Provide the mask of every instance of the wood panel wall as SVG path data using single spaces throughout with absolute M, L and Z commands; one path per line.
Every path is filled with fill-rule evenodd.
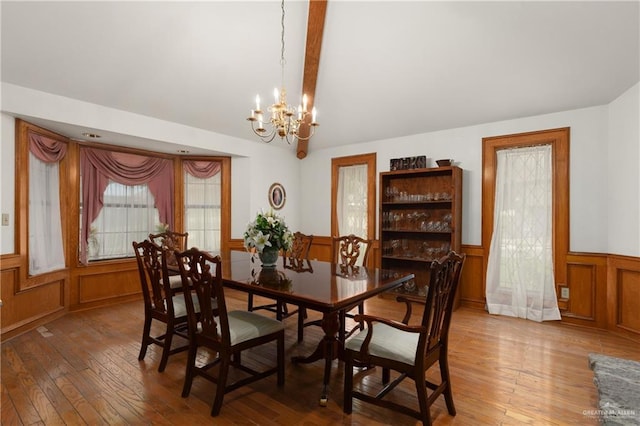
M 73 273 L 68 272 L 34 286 L 22 290 L 19 282 L 22 266 L 18 256 L 9 255 L 0 257 L 0 275 L 3 306 L 0 310 L 1 338 L 6 339 L 62 315 L 69 310 L 79 310 L 116 303 L 141 297 L 137 268 L 134 260 L 106 262 L 98 267 L 75 268 Z M 640 339 L 640 257 L 585 253 L 568 253 L 565 269 L 570 298 L 559 300 L 563 322 L 584 326 L 609 330 L 634 339 Z M 461 282 L 460 299 L 462 306 L 480 309 L 485 307 L 485 289 L 484 280 L 485 250 L 479 246 L 463 245 L 462 250 L 467 256 Z M 326 261 L 331 258 L 331 238 L 326 236 L 315 236 L 309 258 Z M 232 249 L 243 250 L 242 239 L 228 240 L 228 246 Z M 377 243 L 371 256 L 374 263 L 378 263 Z
M 559 297 L 561 293 L 561 287 L 566 286 L 569 290 L 569 297 L 565 299 L 559 298 L 559 305 L 563 322 L 584 326 L 610 330 L 640 340 L 640 258 L 614 255 L 569 252 L 563 271 L 567 283 L 558 283 L 556 290 Z M 485 309 L 485 257 L 489 254 L 480 246 L 465 245 L 462 250 L 467 256 L 461 282 L 461 305 L 473 308 Z
M 566 283 L 558 283 L 556 290 L 559 296 L 562 287 L 566 286 L 569 290 L 569 298 L 558 300 L 563 322 L 576 325 L 609 330 L 640 341 L 640 258 L 635 257 L 601 254 L 568 252 L 561 276 L 566 276 Z M 460 297 L 461 306 L 484 310 L 486 302 L 485 294 L 486 258 L 488 254 L 482 246 L 463 245 L 462 250 L 467 256 L 461 278 Z M 329 261 L 331 257 L 331 238 L 326 236 L 314 236 L 313 243 L 310 252 L 310 259 Z M 379 266 L 378 240 L 374 244 L 372 256 L 375 266 Z M 242 240 L 234 240 L 229 244 L 233 249 L 243 250 Z

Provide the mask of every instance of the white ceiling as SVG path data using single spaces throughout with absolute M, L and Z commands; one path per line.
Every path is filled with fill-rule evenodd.
M 503 2 L 359 1 L 329 0 L 327 10 L 315 101 L 321 126 L 308 146 L 311 150 L 606 104 L 640 80 L 640 10 L 638 1 Z M 158 2 L 1 2 L 1 77 L 4 82 L 248 140 L 255 139 L 246 120 L 257 92 L 268 101 L 275 86 L 280 84 L 280 2 L 268 1 Z M 290 100 L 295 99 L 301 88 L 308 3 L 301 1 L 286 2 L 286 85 Z M 175 147 L 110 131 L 105 141 L 169 151 Z M 38 122 L 76 139 L 84 129 L 69 123 Z

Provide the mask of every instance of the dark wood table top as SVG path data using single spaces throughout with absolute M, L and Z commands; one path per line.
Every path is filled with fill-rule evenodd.
M 365 299 L 398 287 L 408 280 L 413 278 L 413 274 L 362 267 L 354 268 L 346 268 L 334 263 L 319 261 L 310 261 L 305 264 L 305 268 L 298 270 L 284 268 L 281 259 L 275 269 L 263 268 L 257 255 L 241 251 L 221 252 L 223 279 L 226 286 L 264 296 L 276 298 L 284 302 L 301 305 L 320 312 L 329 312 L 341 310 L 354 305 Z

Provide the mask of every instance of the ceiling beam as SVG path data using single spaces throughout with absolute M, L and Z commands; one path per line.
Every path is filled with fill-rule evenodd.
M 306 94 L 308 98 L 308 111 L 313 108 L 315 101 L 315 94 L 323 34 L 327 3 L 327 0 L 310 0 L 307 29 L 303 82 L 302 93 Z M 297 146 L 297 156 L 300 160 L 306 157 L 308 150 L 308 141 L 300 140 L 299 138 Z M 300 136 L 304 138 L 308 137 L 310 126 L 307 125 L 300 128 Z M 307 116 L 304 121 L 309 125 L 311 117 Z

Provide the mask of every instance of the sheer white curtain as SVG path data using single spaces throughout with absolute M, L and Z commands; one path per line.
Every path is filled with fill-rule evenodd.
M 501 150 L 497 152 L 497 165 L 493 232 L 488 260 L 486 294 L 487 306 L 490 313 L 517 317 L 540 321 L 561 319 L 557 303 L 554 280 L 552 244 L 552 153 L 550 144 L 531 147 Z
M 355 165 L 353 166 L 345 166 L 339 168 L 338 186 L 336 203 L 337 209 L 338 231 L 340 235 L 344 235 L 353 234 L 362 238 L 367 238 L 368 233 L 367 212 L 367 165 Z
M 204 250 L 219 251 L 221 246 L 221 172 L 211 177 L 202 179 L 185 172 L 184 175 L 185 189 L 184 193 L 185 203 L 185 230 L 189 233 L 188 242 L 189 247 L 197 247 Z
M 368 203 L 367 196 L 368 191 L 367 180 L 367 164 L 362 165 L 344 166 L 339 168 L 338 177 L 337 200 L 336 200 L 338 232 L 339 235 L 347 235 L 352 234 L 362 238 L 366 239 L 368 235 L 367 210 Z M 356 262 L 356 265 L 362 265 L 362 258 Z
M 154 197 L 146 184 L 140 185 L 124 185 L 110 180 L 104 194 L 104 204 L 98 216 L 91 225 L 89 236 L 89 249 L 88 260 L 94 260 L 129 257 L 133 256 L 131 241 L 141 241 L 148 238 L 149 233 L 156 233 L 163 229 L 160 222 L 158 210 L 154 205 Z
M 47 163 L 40 160 L 29 152 L 29 275 L 36 275 L 64 268 L 65 264 L 60 207 L 59 168 L 58 162 Z

